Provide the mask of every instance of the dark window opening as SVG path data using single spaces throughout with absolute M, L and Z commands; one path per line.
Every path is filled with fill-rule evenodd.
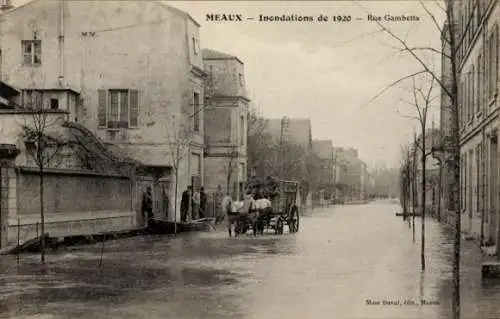
M 57 99 L 52 98 L 51 100 L 50 98 L 50 108 L 53 109 L 58 109 L 59 107 L 59 100 Z

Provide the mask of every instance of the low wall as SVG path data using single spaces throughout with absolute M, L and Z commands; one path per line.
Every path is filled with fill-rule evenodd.
M 64 170 L 48 170 L 44 175 L 44 210 L 49 214 L 63 214 L 74 212 L 109 211 L 124 211 L 133 210 L 132 195 L 132 185 L 131 180 L 127 177 L 114 175 L 98 174 L 89 172 Z M 17 216 L 40 214 L 40 176 L 36 170 L 28 169 L 21 169 L 18 175 L 17 200 Z
M 134 199 L 135 185 L 129 177 L 109 174 L 99 174 L 83 171 L 54 169 L 45 171 L 44 178 L 44 198 L 45 232 L 52 237 L 61 237 L 73 235 L 88 235 L 97 233 L 118 231 L 132 228 L 137 225 L 137 218 L 136 207 Z M 34 237 L 41 233 L 40 202 L 40 175 L 35 169 L 23 168 L 17 171 L 16 214 L 9 214 L 9 222 L 8 241 L 12 243 Z
M 45 221 L 45 233 L 48 233 L 50 237 L 60 237 L 82 235 L 87 235 L 118 231 L 130 229 L 136 226 L 136 216 L 135 212 L 117 212 L 106 211 L 102 212 L 92 212 L 91 214 L 83 215 L 79 213 L 68 214 L 64 219 L 59 216 L 46 216 Z M 41 234 L 41 227 L 40 216 L 24 216 L 16 220 L 9 220 L 9 224 L 8 243 L 22 242 Z

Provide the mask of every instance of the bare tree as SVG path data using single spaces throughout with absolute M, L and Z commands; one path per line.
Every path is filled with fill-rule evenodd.
M 422 87 L 417 87 L 415 81 L 415 76 L 412 80 L 413 87 L 412 90 L 413 102 L 406 102 L 416 108 L 417 116 L 412 118 L 417 119 L 419 123 L 421 132 L 422 132 L 420 137 L 417 141 L 416 147 L 418 150 L 421 172 L 420 186 L 421 196 L 421 204 L 420 206 L 422 226 L 421 235 L 421 266 L 422 270 L 425 270 L 425 228 L 426 206 L 426 196 L 428 183 L 427 182 L 427 159 L 431 152 L 430 148 L 426 144 L 428 136 L 427 133 L 427 126 L 429 110 L 432 106 L 432 103 L 436 96 L 431 96 L 434 89 L 434 78 L 431 77 L 429 81 L 429 85 L 427 89 L 422 89 Z M 431 138 L 435 132 L 431 132 Z
M 380 22 L 376 22 L 382 32 L 388 35 L 398 43 L 400 52 L 404 52 L 410 55 L 421 66 L 422 70 L 396 80 L 378 94 L 375 98 L 397 84 L 411 78 L 416 74 L 429 74 L 438 84 L 448 101 L 451 120 L 449 124 L 451 133 L 442 149 L 450 155 L 448 161 L 453 173 L 453 177 L 451 181 L 452 193 L 452 199 L 449 205 L 455 216 L 455 228 L 453 253 L 454 257 L 453 266 L 453 298 L 452 307 L 453 319 L 460 319 L 460 250 L 461 228 L 460 174 L 460 144 L 458 93 L 458 50 L 463 39 L 463 34 L 457 42 L 457 24 L 455 12 L 455 0 L 443 0 L 444 5 L 439 2 L 434 2 L 444 14 L 446 21 L 444 26 L 439 25 L 436 15 L 430 10 L 424 2 L 420 1 L 421 6 L 436 27 L 437 31 L 443 42 L 443 50 L 430 47 L 416 47 L 409 44 L 406 37 L 399 36 Z M 440 55 L 449 67 L 449 75 L 442 79 L 440 74 L 434 71 L 421 55 L 421 52 L 429 52 Z M 470 22 L 464 27 L 469 28 Z
M 275 159 L 276 154 L 275 154 L 273 149 L 275 144 L 271 136 L 267 131 L 267 120 L 257 114 L 255 110 L 250 109 L 248 114 L 247 135 L 247 158 L 249 170 L 248 169 L 248 174 L 254 172 L 259 176 L 270 175 L 275 173 L 274 171 L 273 164 L 276 160 Z
M 408 217 L 408 210 L 410 201 L 411 173 L 412 166 L 411 168 L 410 146 L 405 146 L 401 148 L 402 154 L 401 164 L 399 173 L 400 193 L 400 198 L 401 204 L 403 211 L 403 220 L 406 220 Z
M 175 176 L 174 189 L 174 233 L 177 233 L 177 203 L 179 187 L 179 175 L 180 167 L 186 155 L 188 154 L 191 147 L 192 136 L 193 136 L 191 128 L 188 121 L 183 118 L 181 114 L 173 114 L 171 117 L 170 124 L 167 128 L 167 144 L 169 148 L 169 154 L 171 158 L 171 162 L 174 176 Z
M 32 162 L 38 168 L 39 180 L 39 194 L 41 237 L 40 245 L 41 247 L 41 262 L 45 264 L 45 252 L 46 248 L 45 235 L 45 215 L 44 204 L 45 176 L 47 168 L 53 168 L 59 166 L 61 163 L 60 151 L 68 146 L 68 142 L 58 130 L 64 122 L 63 114 L 54 114 L 54 112 L 44 107 L 43 96 L 41 92 L 33 91 L 31 100 L 27 102 L 25 106 L 31 111 L 30 117 L 25 118 L 25 123 L 21 125 L 22 129 L 21 137 L 24 142 L 28 160 Z

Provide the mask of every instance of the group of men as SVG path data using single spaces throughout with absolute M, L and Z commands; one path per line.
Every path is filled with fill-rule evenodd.
M 252 225 L 254 236 L 258 233 L 263 233 L 264 229 L 264 223 L 267 219 L 268 223 L 272 212 L 272 207 L 271 202 L 266 194 L 262 194 L 259 187 L 247 190 L 243 200 L 244 201 L 234 202 L 227 196 L 222 206 L 226 216 L 229 235 L 231 238 L 233 231 L 235 235 L 239 233 L 246 233 L 250 224 Z
M 245 233 L 249 224 L 253 224 L 254 232 L 263 232 L 263 220 L 268 217 L 271 210 L 271 202 L 265 192 L 261 192 L 260 187 L 247 189 L 243 201 L 235 201 L 227 194 L 223 194 L 219 186 L 215 195 L 215 212 L 216 221 L 226 220 L 228 227 L 230 237 L 234 226 L 234 233 Z M 203 186 L 199 191 L 193 191 L 193 187 L 189 185 L 186 190 L 182 192 L 180 211 L 181 215 L 181 222 L 187 222 L 189 214 L 192 220 L 207 217 L 208 199 Z M 149 185 L 143 195 L 142 206 L 142 210 L 145 216 L 148 221 L 153 218 L 151 188 Z
M 187 222 L 188 215 L 191 213 L 191 219 L 194 220 L 203 218 L 207 216 L 207 207 L 208 202 L 207 195 L 204 190 L 204 187 L 201 187 L 199 192 L 197 191 L 193 191 L 193 188 L 190 184 L 182 194 L 180 211 L 181 213 L 181 222 Z

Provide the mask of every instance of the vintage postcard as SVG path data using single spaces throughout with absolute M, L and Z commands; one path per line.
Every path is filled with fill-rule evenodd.
M 500 318 L 500 170 L 498 137 L 500 106 L 500 0 L 312 1 L 0 0 L 0 318 L 87 319 L 129 318 L 216 319 L 369 319 L 373 318 L 462 319 Z

